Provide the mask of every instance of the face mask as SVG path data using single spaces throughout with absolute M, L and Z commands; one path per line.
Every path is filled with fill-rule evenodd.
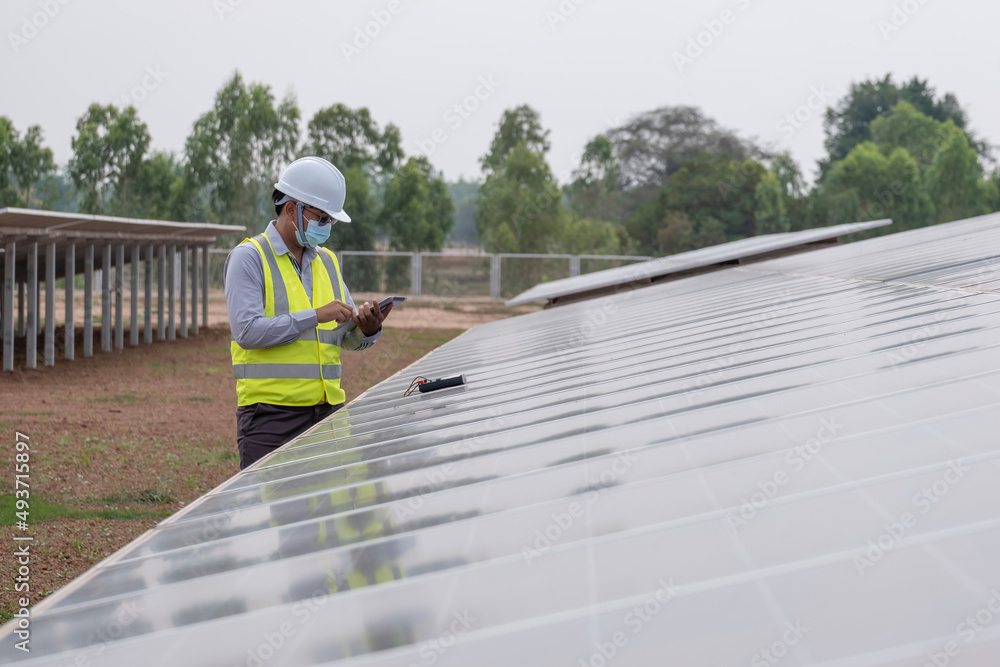
M 327 241 L 331 233 L 332 225 L 321 225 L 316 221 L 309 221 L 304 236 L 300 230 L 302 226 L 303 219 L 301 208 L 298 212 L 299 218 L 299 229 L 296 230 L 296 238 L 300 244 L 306 247 L 315 247 Z
M 305 234 L 306 245 L 310 247 L 315 247 L 327 241 L 331 232 L 331 225 L 320 226 L 318 222 L 310 221 Z

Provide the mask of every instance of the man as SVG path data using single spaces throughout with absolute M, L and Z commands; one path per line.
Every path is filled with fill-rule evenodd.
M 231 350 L 238 395 L 237 438 L 242 470 L 342 407 L 346 396 L 340 386 L 340 349 L 361 350 L 373 346 L 381 334 L 381 324 L 393 306 L 381 310 L 377 301 L 357 309 L 344 282 L 335 254 L 319 245 L 326 241 L 334 223 L 352 221 L 343 208 L 346 195 L 345 178 L 334 165 L 318 157 L 304 157 L 286 167 L 272 195 L 277 219 L 270 222 L 264 233 L 244 241 L 229 253 L 224 270 L 226 299 L 232 334 Z M 355 328 L 348 332 L 340 324 L 353 321 Z

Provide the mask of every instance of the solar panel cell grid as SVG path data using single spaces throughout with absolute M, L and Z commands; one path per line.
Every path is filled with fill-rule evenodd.
M 192 504 L 35 610 L 37 649 L 26 659 L 2 647 L 2 658 L 28 665 L 63 665 L 86 649 L 88 638 L 129 609 L 139 610 L 117 641 L 100 645 L 100 664 L 405 665 L 649 665 L 795 664 L 850 665 L 921 665 L 953 643 L 964 665 L 994 665 L 1000 653 L 1000 628 L 988 623 L 970 634 L 960 627 L 1000 591 L 1000 443 L 1000 297 L 989 274 L 1000 240 L 1000 216 L 990 216 L 754 264 L 479 326 L 361 396 L 340 413 Z M 467 386 L 402 398 L 413 375 L 442 376 L 465 373 Z M 641 321 L 620 322 L 625 307 L 642 309 Z

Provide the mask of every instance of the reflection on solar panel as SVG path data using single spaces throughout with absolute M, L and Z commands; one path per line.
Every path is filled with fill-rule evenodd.
M 479 326 L 363 395 L 341 413 L 226 483 L 104 562 L 34 610 L 31 656 L 14 651 L 5 635 L 0 656 L 34 665 L 72 664 L 81 656 L 100 665 L 719 665 L 921 665 L 961 656 L 961 665 L 996 665 L 1000 655 L 1000 441 L 1000 214 L 717 272 Z M 465 387 L 402 398 L 411 377 L 460 374 L 469 380 Z
M 573 302 L 622 290 L 648 286 L 662 281 L 683 278 L 710 271 L 816 249 L 836 243 L 839 237 L 890 225 L 890 219 L 860 223 L 853 223 L 794 232 L 756 236 L 644 262 L 539 284 L 506 302 L 510 306 L 546 301 L 553 305 Z

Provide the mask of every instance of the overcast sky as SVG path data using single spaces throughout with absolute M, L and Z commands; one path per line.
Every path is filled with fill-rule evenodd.
M 667 105 L 697 105 L 724 126 L 792 153 L 809 177 L 823 152 L 822 112 L 802 105 L 827 106 L 846 93 L 851 82 L 892 73 L 899 80 L 924 77 L 941 93 L 953 91 L 969 114 L 971 129 L 992 143 L 1000 143 L 1000 89 L 995 78 L 1000 59 L 996 38 L 1000 3 L 977 0 L 711 0 L 702 2 L 637 0 L 384 0 L 341 2 L 314 0 L 3 0 L 0 11 L 4 39 L 0 49 L 0 114 L 10 117 L 21 132 L 32 123 L 41 125 L 60 165 L 68 159 L 76 121 L 93 101 L 108 104 L 130 95 L 153 137 L 154 148 L 180 152 L 195 119 L 211 107 L 216 92 L 237 68 L 248 81 L 267 83 L 279 98 L 292 91 L 297 97 L 305 124 L 318 109 L 340 102 L 353 107 L 367 106 L 381 126 L 391 121 L 401 128 L 407 155 L 424 150 L 448 179 L 479 177 L 478 159 L 487 149 L 502 111 L 525 102 L 538 110 L 551 134 L 550 166 L 564 176 L 577 165 L 580 150 L 591 137 L 636 113 Z M 799 110 L 798 128 L 781 120 Z M 701 41 L 700 54 L 688 40 Z

